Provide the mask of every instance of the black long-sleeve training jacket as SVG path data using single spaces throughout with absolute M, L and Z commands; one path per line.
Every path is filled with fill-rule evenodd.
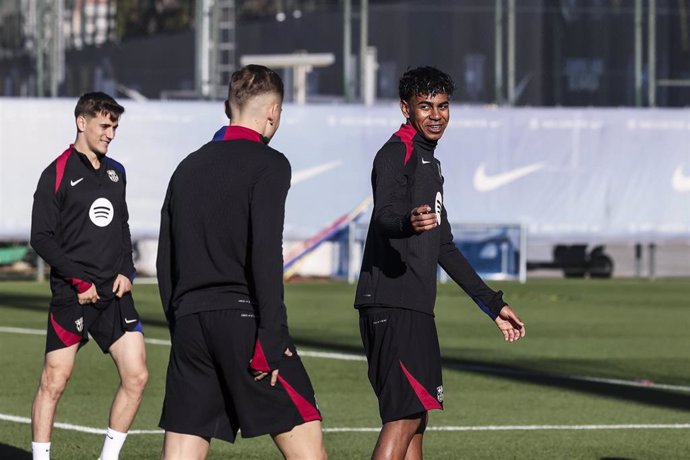
M 129 216 L 125 199 L 126 191 L 126 176 L 124 166 L 107 156 L 101 156 L 99 169 L 94 169 L 88 158 L 71 145 L 42 172 L 34 196 L 31 230 L 31 246 L 51 267 L 50 283 L 53 296 L 51 303 L 56 306 L 72 304 L 76 301 L 76 293 L 88 290 L 93 283 L 96 287 L 100 298 L 99 303 L 107 303 L 115 297 L 112 288 L 116 275 L 121 274 L 133 281 L 135 273 L 132 257 L 132 246 L 128 220 Z
M 495 292 L 485 284 L 455 245 L 443 201 L 443 178 L 439 160 L 434 157 L 436 142 L 427 141 L 410 125 L 403 125 L 379 151 L 375 157 L 371 179 L 374 198 L 374 208 L 368 232 L 363 261 L 356 293 L 355 307 L 398 307 L 433 314 L 436 296 L 437 264 L 441 266 L 460 287 L 467 293 L 484 312 L 494 320 L 505 304 L 501 291 Z M 410 221 L 410 214 L 413 209 L 424 204 L 429 205 L 436 214 L 439 225 L 434 229 L 418 234 L 413 231 Z
M 179 164 L 170 181 L 162 209 L 157 262 L 157 274 L 162 303 L 173 334 L 176 318 L 200 312 L 223 309 L 247 310 L 259 316 L 259 329 L 252 367 L 262 371 L 277 368 L 285 347 L 289 344 L 286 311 L 283 301 L 283 272 L 282 241 L 285 203 L 291 179 L 291 165 L 283 154 L 265 145 L 258 132 L 238 126 L 230 126 L 218 132 L 213 140 L 188 156 Z

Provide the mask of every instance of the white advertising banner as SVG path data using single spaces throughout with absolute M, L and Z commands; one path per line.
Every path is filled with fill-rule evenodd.
M 451 122 L 437 148 L 445 179 L 445 203 L 451 221 L 461 223 L 497 223 L 525 224 L 531 238 L 557 239 L 616 240 L 690 238 L 690 110 L 657 109 L 566 109 L 490 108 L 455 105 L 451 110 Z M 292 163 L 293 181 L 287 204 L 286 237 L 296 239 L 309 237 L 344 213 L 348 212 L 370 194 L 371 163 L 376 152 L 404 121 L 396 103 L 369 107 L 357 105 L 285 105 L 281 127 L 270 145 L 286 154 Z M 109 154 L 126 166 L 130 223 L 134 237 L 157 236 L 160 209 L 169 177 L 180 160 L 210 139 L 215 131 L 226 122 L 222 102 L 136 102 L 122 99 L 126 110 Z M 40 172 L 76 138 L 73 111 L 76 100 L 22 99 L 0 98 L 0 239 L 28 239 L 33 194 Z

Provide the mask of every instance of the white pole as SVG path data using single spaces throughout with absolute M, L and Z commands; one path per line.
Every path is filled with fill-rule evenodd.
M 210 18 L 211 0 L 196 0 L 196 15 L 195 24 L 196 28 L 195 39 L 195 79 L 197 94 L 199 98 L 208 98 L 210 94 Z
M 305 105 L 306 101 L 306 77 L 307 73 L 311 70 L 311 67 L 306 65 L 298 65 L 294 67 L 294 71 L 293 92 L 296 105 Z
M 526 224 L 520 224 L 520 245 L 519 258 L 520 256 L 519 265 L 519 280 L 522 284 L 526 283 L 527 279 L 527 250 L 528 230 Z
M 372 106 L 376 98 L 376 77 L 378 68 L 377 57 L 377 49 L 374 47 L 368 47 L 365 62 L 365 72 L 363 101 L 366 106 Z
M 354 284 L 356 277 L 356 271 L 357 269 L 355 261 L 356 260 L 355 251 L 355 245 L 357 244 L 355 236 L 356 236 L 356 223 L 353 221 L 348 224 L 348 234 L 347 251 L 348 255 L 347 266 L 347 279 L 349 284 Z

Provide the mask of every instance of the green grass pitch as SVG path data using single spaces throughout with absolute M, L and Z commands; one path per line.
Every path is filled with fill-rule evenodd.
M 690 459 L 690 302 L 690 282 L 683 280 L 531 280 L 526 284 L 490 283 L 501 290 L 527 325 L 527 338 L 515 344 L 505 343 L 491 321 L 454 285 L 440 286 L 436 310 L 444 367 L 445 412 L 432 411 L 429 424 L 434 430 L 425 435 L 425 454 L 427 459 Z M 41 367 L 45 337 L 18 331 L 45 329 L 49 296 L 48 284 L 25 282 L 3 282 L 0 291 L 0 459 L 30 459 L 30 426 L 20 420 L 10 421 L 7 416 L 28 418 Z M 354 287 L 338 282 L 304 282 L 285 285 L 291 332 L 301 350 L 362 355 L 357 315 L 352 305 Z M 366 377 L 366 362 L 309 356 L 302 357 L 311 376 L 327 430 L 380 427 L 376 402 Z M 79 352 L 74 375 L 58 408 L 57 422 L 101 429 L 106 428 L 109 405 L 118 382 L 113 362 L 92 343 Z M 161 408 L 169 346 L 148 343 L 147 348 L 150 382 L 132 430 L 156 430 Z M 376 431 L 325 431 L 325 443 L 331 460 L 369 458 L 377 436 Z M 56 428 L 53 435 L 53 459 L 97 459 L 103 435 Z M 269 438 L 239 439 L 235 445 L 213 440 L 209 458 L 266 459 L 281 458 Z M 168 339 L 155 285 L 135 285 L 135 296 L 148 338 Z M 121 454 L 122 459 L 159 459 L 163 436 L 155 434 L 131 434 Z M 460 431 L 444 431 L 443 427 L 465 427 Z M 646 382 L 633 387 L 624 382 Z

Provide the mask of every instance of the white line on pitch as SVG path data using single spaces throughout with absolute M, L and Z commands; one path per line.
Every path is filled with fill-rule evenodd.
M 298 350 L 300 356 L 331 359 L 343 360 L 356 361 L 362 361 L 366 362 L 366 357 L 362 355 L 347 354 L 339 353 L 326 352 L 303 350 Z
M 659 429 L 690 429 L 690 424 L 613 424 L 609 425 L 603 424 L 593 425 L 521 425 L 487 426 L 430 426 L 426 430 L 435 431 L 448 431 L 452 432 L 465 431 L 534 431 L 557 430 L 636 430 Z M 92 434 L 105 434 L 106 430 L 92 427 L 56 422 L 53 427 L 73 431 Z M 379 432 L 381 427 L 338 427 L 326 428 L 322 429 L 326 433 L 373 432 Z M 31 420 L 25 417 L 21 417 L 4 414 L 0 414 L 0 420 L 26 424 L 30 424 Z M 162 434 L 164 430 L 130 430 L 128 434 L 134 435 L 141 434 Z
M 462 365 L 457 367 L 458 369 L 475 370 L 483 371 L 500 374 L 513 375 L 542 375 L 546 377 L 589 382 L 633 387 L 686 392 L 690 392 L 690 386 L 665 384 L 648 381 L 640 381 L 573 375 L 541 374 L 537 372 L 508 369 L 502 369 L 490 366 L 472 365 Z M 328 352 L 299 349 L 299 356 L 351 361 L 366 361 L 366 357 L 361 355 Z M 40 329 L 34 329 L 10 327 L 0 327 L 0 333 L 12 333 L 36 335 L 45 335 L 47 331 Z M 156 345 L 170 346 L 170 341 L 166 339 L 145 338 L 145 342 L 149 344 Z
M 25 334 L 32 335 L 46 335 L 46 331 L 41 329 L 30 329 L 26 328 L 8 327 L 0 327 L 0 332 L 7 333 Z
M 107 429 L 102 429 L 66 423 L 56 422 L 53 427 L 57 428 L 91 434 L 105 434 Z M 26 424 L 31 424 L 31 419 L 29 418 L 16 416 L 5 414 L 0 414 L 0 420 Z M 156 434 L 163 433 L 163 430 L 130 430 L 127 434 Z

